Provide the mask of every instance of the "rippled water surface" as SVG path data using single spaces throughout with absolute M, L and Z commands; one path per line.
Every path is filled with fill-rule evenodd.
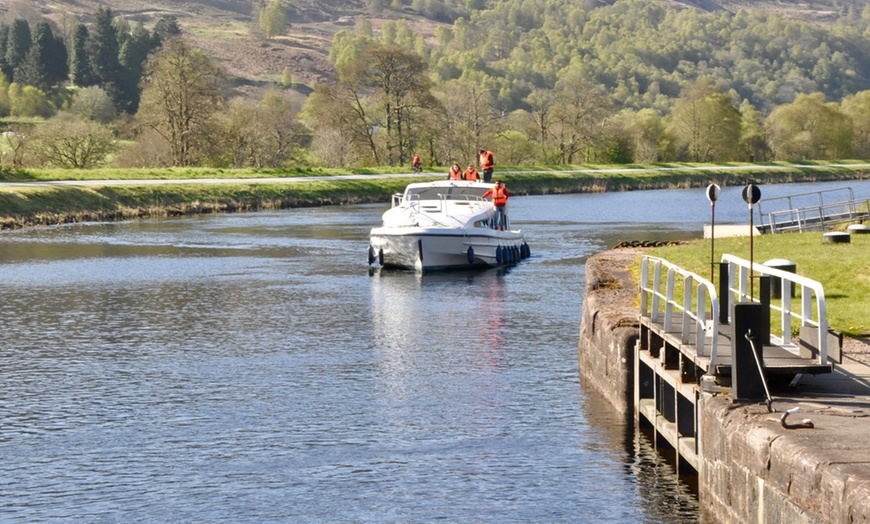
M 378 222 L 384 206 L 357 206 L 38 229 L 0 234 L 0 311 L 3 333 L 0 349 L 0 516 L 6 522 L 696 522 L 697 500 L 648 443 L 579 380 L 576 354 L 586 257 L 624 240 L 697 237 L 710 212 L 702 190 L 512 198 L 510 215 L 525 230 L 534 256 L 512 269 L 425 275 L 372 270 L 365 264 L 368 230 Z M 721 202 L 723 222 L 743 219 L 745 204 L 725 204 L 740 191 L 727 189 Z

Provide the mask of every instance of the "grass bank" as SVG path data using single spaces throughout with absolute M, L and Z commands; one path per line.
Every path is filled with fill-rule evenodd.
M 75 222 L 169 216 L 203 213 L 244 211 L 312 206 L 380 202 L 388 202 L 391 194 L 402 190 L 407 183 L 422 179 L 407 177 L 324 180 L 325 176 L 390 174 L 396 168 L 375 168 L 363 170 L 297 169 L 244 169 L 169 168 L 165 169 L 31 170 L 0 170 L 0 182 L 100 181 L 105 180 L 174 180 L 233 179 L 233 182 L 214 183 L 70 186 L 0 186 L 0 226 L 4 229 Z M 702 187 L 714 182 L 721 186 L 742 185 L 751 180 L 757 183 L 781 183 L 865 179 L 870 177 L 870 165 L 855 161 L 838 163 L 702 164 L 675 164 L 596 166 L 506 166 L 497 168 L 496 177 L 504 180 L 513 195 L 549 194 Z M 445 177 L 446 168 L 434 167 L 427 170 L 433 180 Z M 274 182 L 247 182 L 252 178 L 276 178 Z M 300 181 L 280 181 L 284 177 L 305 178 Z
M 849 336 L 860 337 L 870 336 L 870 283 L 870 235 L 852 235 L 850 244 L 822 243 L 822 231 L 756 236 L 753 245 L 753 257 L 756 264 L 777 258 L 783 258 L 795 262 L 799 274 L 822 283 L 825 291 L 828 319 L 831 328 Z M 649 254 L 660 257 L 707 278 L 710 274 L 711 241 L 706 239 L 673 246 L 652 249 Z M 750 256 L 749 237 L 717 238 L 714 245 L 716 262 L 725 252 L 748 260 Z M 636 269 L 639 273 L 639 263 Z

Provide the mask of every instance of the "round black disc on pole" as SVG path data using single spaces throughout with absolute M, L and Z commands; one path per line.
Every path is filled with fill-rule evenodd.
M 707 188 L 706 195 L 711 204 L 717 201 L 720 195 L 721 191 L 720 187 L 716 184 L 710 184 Z
M 756 185 L 752 184 L 748 184 L 743 190 L 742 194 L 744 201 L 751 205 L 757 203 L 760 199 L 761 194 L 760 190 Z
M 716 184 L 710 184 L 707 188 L 706 195 L 711 205 L 711 228 L 710 230 L 711 246 L 710 262 L 711 266 L 711 277 L 710 282 L 714 282 L 715 271 L 714 273 L 715 261 L 715 251 L 714 247 L 715 241 L 715 204 L 719 197 L 721 192 L 720 187 Z

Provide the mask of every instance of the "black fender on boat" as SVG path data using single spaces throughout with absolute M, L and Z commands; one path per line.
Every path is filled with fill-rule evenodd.
M 382 247 L 378 252 L 378 260 L 380 265 L 383 266 L 384 264 L 384 253 Z
M 474 251 L 472 246 L 469 246 L 467 252 L 467 259 L 469 264 L 473 264 L 474 262 Z
M 376 258 L 374 248 L 371 244 L 368 247 L 368 264 L 370 265 L 374 262 Z
M 498 245 L 496 249 L 496 263 L 501 264 L 503 260 L 503 250 L 501 245 Z

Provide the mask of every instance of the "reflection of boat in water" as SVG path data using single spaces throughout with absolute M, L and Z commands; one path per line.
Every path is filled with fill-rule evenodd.
M 404 193 L 394 195 L 391 209 L 384 213 L 382 226 L 371 230 L 368 258 L 369 264 L 376 262 L 385 267 L 412 269 L 423 271 L 497 266 L 513 264 L 530 255 L 530 249 L 524 240 L 522 230 L 512 230 L 507 217 L 503 228 L 494 227 L 497 214 L 494 205 L 481 196 L 495 184 L 465 181 L 438 181 L 409 184 Z

